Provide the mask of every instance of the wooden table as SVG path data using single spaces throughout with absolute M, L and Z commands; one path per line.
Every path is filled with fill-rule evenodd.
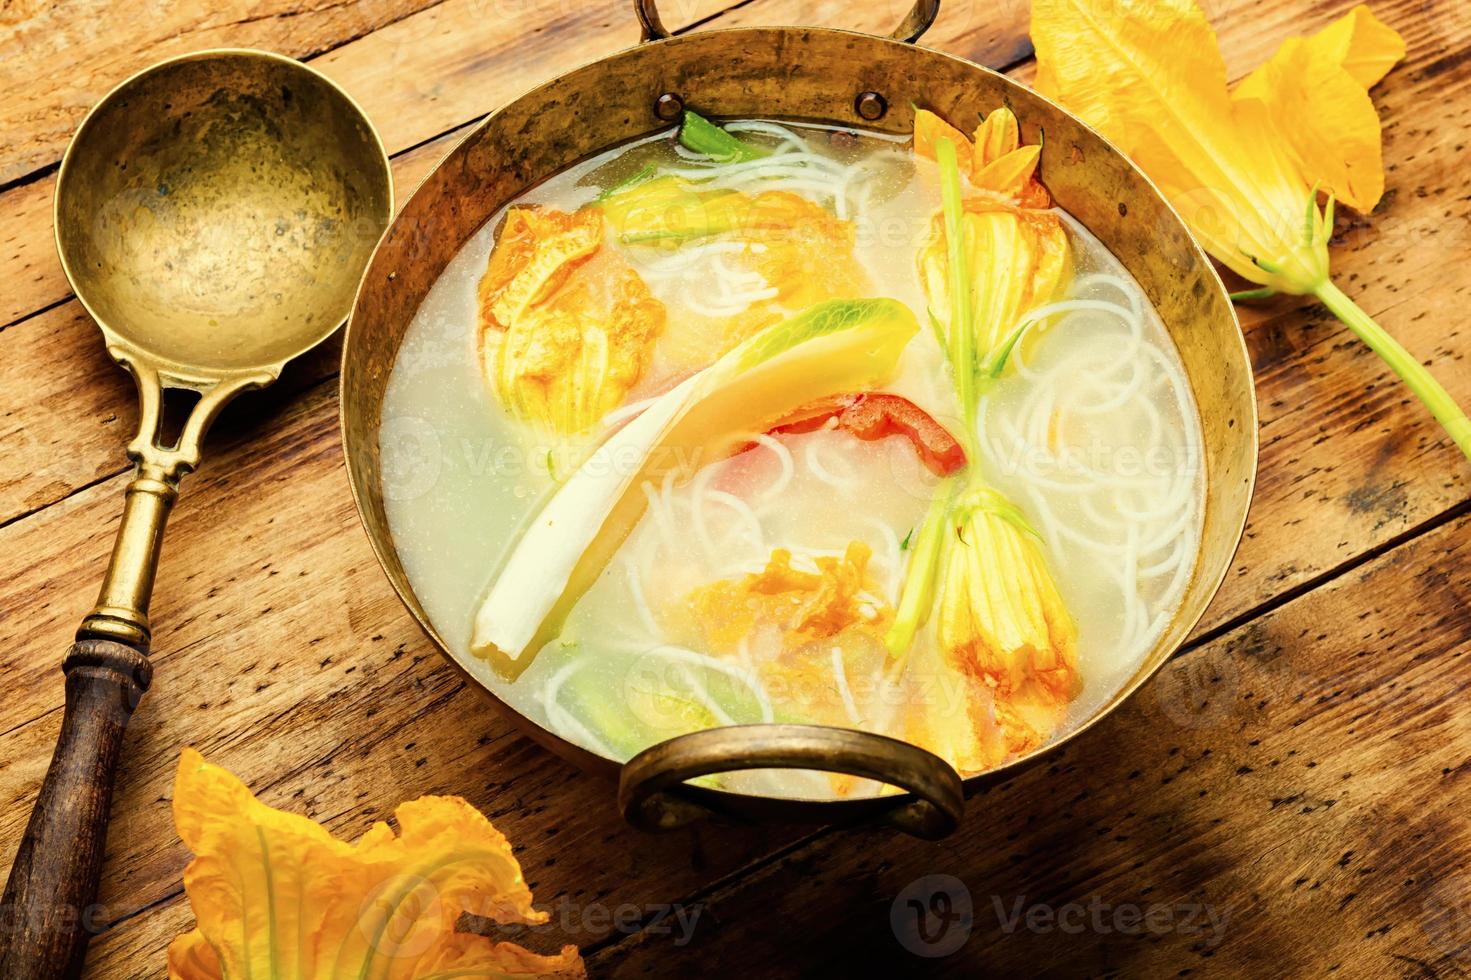
M 154 604 L 156 681 L 128 733 L 89 974 L 102 977 L 161 976 L 166 943 L 193 922 L 180 885 L 186 859 L 169 814 L 172 771 L 185 744 L 238 773 L 269 803 L 308 814 L 350 837 L 420 793 L 463 794 L 511 837 L 553 929 L 521 939 L 536 948 L 578 942 L 596 974 L 943 972 L 1458 976 L 1471 970 L 1471 709 L 1462 704 L 1471 647 L 1471 468 L 1379 361 L 1312 303 L 1286 300 L 1242 313 L 1260 390 L 1262 466 L 1248 533 L 1226 584 L 1187 648 L 1131 703 L 1042 768 L 971 800 L 963 832 L 934 845 L 880 830 L 700 827 L 655 841 L 621 825 L 607 784 L 585 777 L 513 733 L 437 655 L 400 606 L 373 560 L 347 494 L 336 420 L 335 343 L 292 368 L 277 388 L 234 405 L 212 435 L 205 469 L 188 480 L 173 519 Z M 69 2 L 0 4 L 0 625 L 0 854 L 13 854 L 56 736 L 63 694 L 57 661 L 93 597 L 119 512 L 135 395 L 66 285 L 52 246 L 50 207 L 58 160 L 83 111 L 123 76 L 164 56 L 212 46 L 263 46 L 304 58 L 344 84 L 377 123 L 393 158 L 401 198 L 477 117 L 539 80 L 637 41 L 625 0 L 232 0 L 214 4 Z M 1375 11 L 1407 37 L 1410 55 L 1373 94 L 1384 118 L 1389 191 L 1375 216 L 1341 219 L 1332 258 L 1339 282 L 1431 366 L 1462 404 L 1471 404 L 1471 187 L 1463 164 L 1471 133 L 1471 6 L 1459 0 L 1377 0 Z M 1351 6 L 1346 0 L 1206 0 L 1233 74 L 1258 65 L 1286 34 L 1316 29 Z M 1029 78 L 1026 2 L 949 2 L 926 43 Z M 839 4 L 784 0 L 668 2 L 670 27 L 819 22 L 886 31 L 908 0 Z M 890 910 L 933 885 L 926 875 L 952 875 L 969 895 L 975 918 L 968 940 L 948 958 L 920 959 L 897 940 Z M 626 927 L 667 902 L 700 907 L 692 938 Z

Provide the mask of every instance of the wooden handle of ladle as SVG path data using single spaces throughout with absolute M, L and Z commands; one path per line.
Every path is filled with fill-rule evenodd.
M 98 930 L 101 911 L 94 904 L 104 856 L 108 816 L 117 765 L 126 727 L 152 676 L 148 658 L 132 647 L 111 640 L 91 639 L 75 642 L 64 662 L 65 702 L 61 730 L 52 760 L 9 875 L 0 910 L 0 980 L 79 976 L 89 937 Z
M 96 604 L 85 618 L 62 666 L 65 677 L 65 702 L 61 728 L 51 762 L 0 901 L 0 980 L 78 976 L 90 936 L 97 931 L 103 911 L 94 904 L 104 857 L 108 818 L 116 770 L 127 725 L 150 681 L 148 608 L 166 520 L 176 494 L 176 482 L 170 473 L 145 462 L 129 484 L 113 550 Z

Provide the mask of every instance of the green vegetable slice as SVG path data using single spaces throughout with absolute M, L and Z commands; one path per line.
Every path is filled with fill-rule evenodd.
M 690 150 L 704 154 L 721 163 L 753 160 L 770 155 L 770 149 L 745 142 L 691 110 L 685 110 L 679 133 L 679 142 Z

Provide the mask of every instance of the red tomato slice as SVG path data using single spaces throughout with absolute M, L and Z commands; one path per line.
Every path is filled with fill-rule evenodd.
M 811 432 L 826 426 L 830 419 L 836 419 L 836 427 L 866 441 L 873 441 L 896 434 L 909 440 L 927 467 L 938 475 L 947 476 L 966 464 L 964 449 L 946 428 L 916 404 L 898 395 L 880 392 L 864 392 L 835 396 L 810 403 L 780 421 L 768 431 L 772 434 Z

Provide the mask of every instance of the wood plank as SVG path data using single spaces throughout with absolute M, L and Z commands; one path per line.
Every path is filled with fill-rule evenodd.
M 0 23 L 0 128 L 7 136 L 0 148 L 0 186 L 57 163 L 76 125 L 92 105 L 121 80 L 159 60 L 195 50 L 218 47 L 262 47 L 305 59 L 371 33 L 437 0 L 376 0 L 347 4 L 318 0 L 230 0 L 209 4 L 151 4 L 145 16 L 129 16 L 114 3 L 92 0 L 47 3 L 23 1 L 6 5 Z
M 940 845 L 918 842 L 880 830 L 832 834 L 704 898 L 712 925 L 679 950 L 662 937 L 641 936 L 600 951 L 589 965 L 597 976 L 700 976 L 712 962 L 737 962 L 757 976 L 902 975 L 925 968 L 952 976 L 1167 976 L 1199 972 L 1219 976 L 1461 976 L 1471 931 L 1461 873 L 1471 841 L 1471 817 L 1450 805 L 1471 777 L 1471 732 L 1464 709 L 1471 644 L 1471 592 L 1459 571 L 1471 561 L 1471 519 L 1462 519 L 1170 664 L 1148 690 L 1041 768 L 969 801 L 966 827 Z M 925 961 L 900 943 L 890 918 L 896 896 L 926 875 L 951 875 L 968 891 L 974 918 L 968 940 L 949 956 Z M 914 911 L 900 907 L 906 929 Z

